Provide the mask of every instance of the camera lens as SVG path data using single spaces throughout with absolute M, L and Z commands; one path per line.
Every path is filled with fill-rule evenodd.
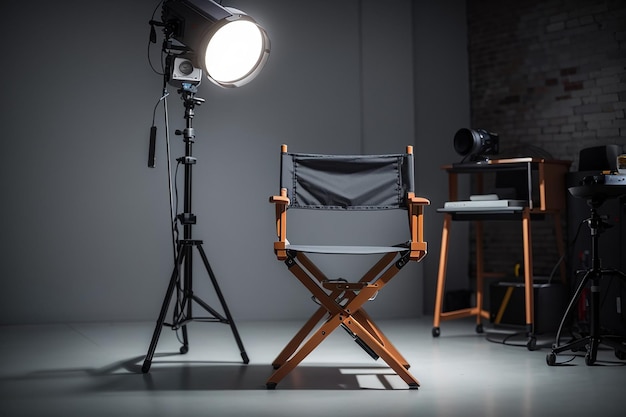
M 471 130 L 466 128 L 462 128 L 455 133 L 454 140 L 454 148 L 456 152 L 460 155 L 464 156 L 472 153 L 472 150 L 480 147 L 481 145 L 479 136 L 475 132 Z

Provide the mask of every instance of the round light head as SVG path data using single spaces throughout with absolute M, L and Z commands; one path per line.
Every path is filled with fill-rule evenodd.
M 238 87 L 247 83 L 255 77 L 265 64 L 269 56 L 270 42 L 266 32 L 252 19 L 238 10 L 227 8 L 233 15 L 216 23 L 206 35 L 197 53 L 200 61 L 207 76 L 214 83 L 222 87 Z

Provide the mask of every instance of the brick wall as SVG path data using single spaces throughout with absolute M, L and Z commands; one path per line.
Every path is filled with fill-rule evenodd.
M 572 160 L 572 170 L 577 170 L 579 149 L 604 144 L 626 144 L 626 0 L 526 0 L 522 1 L 496 0 L 467 0 L 471 95 L 471 126 L 500 133 L 501 156 L 525 155 L 538 156 L 549 155 L 557 159 Z M 498 221 L 497 228 L 486 227 L 486 270 L 511 271 L 515 262 L 521 261 L 521 224 Z M 533 229 L 535 275 L 548 275 L 558 258 L 554 242 L 552 222 L 535 222 Z

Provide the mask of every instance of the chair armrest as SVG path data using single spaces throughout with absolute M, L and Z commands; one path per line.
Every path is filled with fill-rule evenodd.
M 290 201 L 289 198 L 281 195 L 273 195 L 275 196 L 270 196 L 269 201 L 271 203 L 286 204 L 288 205 Z
M 287 240 L 286 236 L 287 220 L 287 208 L 290 202 L 289 198 L 287 196 L 287 190 L 283 188 L 279 195 L 270 196 L 269 202 L 275 204 L 276 226 L 276 231 L 278 239 L 274 244 L 274 251 L 279 261 L 287 259 L 286 252 L 286 248 Z
M 408 197 L 408 200 L 409 204 L 428 205 L 430 205 L 430 201 L 427 199 L 423 197 L 417 197 L 413 195 L 410 195 L 413 193 L 410 193 Z
M 427 254 L 427 242 L 424 241 L 423 234 L 423 218 L 424 206 L 430 205 L 430 201 L 426 198 L 414 196 L 414 193 L 409 193 L 407 197 L 408 201 L 410 233 L 411 238 L 410 243 L 410 260 L 419 261 Z

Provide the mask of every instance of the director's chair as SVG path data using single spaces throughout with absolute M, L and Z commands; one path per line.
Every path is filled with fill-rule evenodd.
M 327 155 L 288 153 L 286 144 L 281 146 L 281 175 L 280 194 L 270 197 L 270 202 L 275 204 L 277 239 L 274 243 L 274 251 L 278 260 L 284 261 L 289 270 L 311 293 L 313 298 L 320 306 L 273 362 L 274 372 L 266 382 L 266 388 L 272 389 L 340 325 L 374 359 L 382 358 L 411 388 L 419 387 L 419 381 L 408 372 L 409 364 L 375 324 L 363 308 L 364 303 L 371 299 L 410 261 L 419 261 L 427 254 L 427 245 L 423 238 L 423 206 L 430 204 L 428 199 L 415 196 L 412 146 L 408 146 L 406 153 L 385 155 Z M 287 238 L 287 209 L 330 210 L 348 212 L 358 210 L 407 210 L 410 241 L 391 246 L 328 246 L 291 244 Z M 339 255 L 377 255 L 378 260 L 359 280 L 330 279 L 312 262 L 310 254 Z M 321 325 L 313 332 L 314 327 L 324 319 Z

